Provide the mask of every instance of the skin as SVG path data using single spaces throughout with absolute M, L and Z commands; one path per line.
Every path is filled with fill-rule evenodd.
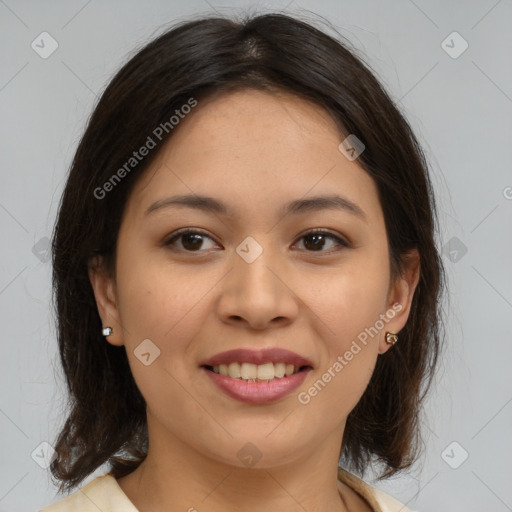
M 356 161 L 350 161 L 337 149 L 343 138 L 333 121 L 320 107 L 286 93 L 272 94 L 247 89 L 203 101 L 180 124 L 146 173 L 139 179 L 127 203 L 119 233 L 115 276 L 110 276 L 99 267 L 90 266 L 90 277 L 103 325 L 114 327 L 106 342 L 125 347 L 135 380 L 147 404 L 149 443 L 148 457 L 133 473 L 117 481 L 124 492 L 141 512 L 197 510 L 258 512 L 262 510 L 357 511 L 372 510 L 360 496 L 335 478 L 346 419 L 365 391 L 378 357 L 392 347 L 384 341 L 386 331 L 397 333 L 405 326 L 419 275 L 419 254 L 411 251 L 403 277 L 391 283 L 387 235 L 375 183 Z M 222 393 L 199 368 L 202 361 L 220 352 L 240 348 L 283 347 L 312 360 L 314 368 L 299 389 L 275 403 L 257 406 L 235 400 Z M 298 401 L 297 394 L 308 390 L 365 329 L 371 326 L 397 302 L 402 308 L 321 391 L 305 406 Z M 365 212 L 366 221 L 346 210 L 323 210 L 283 216 L 279 209 L 290 200 L 336 192 L 353 201 Z M 174 195 L 194 193 L 212 196 L 226 203 L 236 213 L 230 217 L 187 208 L 162 208 L 145 217 L 144 212 L 154 201 Z M 249 265 L 235 250 L 248 235 L 254 238 L 264 251 Z M 150 339 L 160 350 L 160 356 L 146 367 L 133 353 L 144 339 Z M 186 236 L 177 239 L 172 247 L 163 244 L 177 229 L 190 227 L 207 233 L 195 247 Z M 250 440 L 262 456 L 254 467 L 246 467 L 236 454 Z M 329 237 L 320 245 L 303 234 L 320 227 L 351 243 L 347 248 Z

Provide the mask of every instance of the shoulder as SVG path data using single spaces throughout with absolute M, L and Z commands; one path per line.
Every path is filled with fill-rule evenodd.
M 130 502 L 118 484 L 116 479 L 108 473 L 95 479 L 69 496 L 39 511 L 42 512 L 98 512 L 99 509 L 103 512 L 138 512 L 134 505 Z
M 370 485 L 363 480 L 342 468 L 338 468 L 338 479 L 364 498 L 365 501 L 369 504 L 370 508 L 373 512 L 411 512 L 406 506 L 388 494 Z

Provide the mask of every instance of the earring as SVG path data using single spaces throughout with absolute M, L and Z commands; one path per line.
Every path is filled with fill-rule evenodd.
M 388 344 L 393 345 L 398 341 L 398 335 L 394 333 L 388 332 L 386 332 L 385 339 Z
M 102 332 L 103 336 L 107 336 L 111 335 L 113 329 L 110 327 L 106 327 L 102 329 Z

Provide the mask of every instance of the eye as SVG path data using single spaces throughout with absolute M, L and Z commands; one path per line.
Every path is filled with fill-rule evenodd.
M 334 245 L 340 245 L 344 247 L 349 247 L 349 245 L 346 241 L 335 235 L 327 231 L 324 231 L 320 229 L 315 229 L 317 230 L 312 230 L 305 234 L 301 236 L 299 240 L 304 239 L 306 242 L 302 244 L 308 249 L 308 252 L 332 252 L 330 251 L 321 251 L 325 246 L 325 242 L 328 238 L 337 242 L 338 243 Z
M 164 246 L 174 246 L 176 241 L 181 240 L 181 247 L 178 247 L 178 250 L 189 252 L 203 252 L 199 249 L 204 248 L 203 238 L 213 241 L 213 239 L 202 231 L 185 228 L 174 233 L 173 236 L 164 242 Z M 340 245 L 344 247 L 350 247 L 347 242 L 339 237 L 327 231 L 316 229 L 309 232 L 301 236 L 299 240 L 305 240 L 304 246 L 308 252 L 330 252 L 321 250 L 325 248 L 326 240 L 338 242 L 333 245 Z
M 201 231 L 186 228 L 178 231 L 169 239 L 164 242 L 164 246 L 169 246 L 174 245 L 175 241 L 179 239 L 183 239 L 182 244 L 181 242 L 182 247 L 177 250 L 183 250 L 187 252 L 203 252 L 198 250 L 203 244 L 202 238 L 207 238 L 213 241 L 213 239 Z

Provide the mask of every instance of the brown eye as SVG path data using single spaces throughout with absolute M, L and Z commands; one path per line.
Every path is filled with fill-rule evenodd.
M 213 240 L 213 239 L 204 233 L 200 231 L 187 229 L 176 232 L 170 239 L 163 243 L 166 246 L 173 246 L 178 239 L 182 239 L 181 246 L 183 247 L 178 247 L 178 250 L 182 250 L 188 252 L 202 252 L 200 250 L 204 243 L 204 238 L 208 239 Z
M 181 247 L 176 247 L 176 250 L 187 252 L 204 252 L 200 249 L 204 249 L 204 239 L 214 240 L 212 238 L 201 231 L 189 229 L 184 229 L 178 231 L 170 238 L 164 242 L 164 246 L 176 246 L 176 242 L 181 239 Z M 307 252 L 332 252 L 328 250 L 323 250 L 329 245 L 329 241 L 334 241 L 334 247 L 338 246 L 349 247 L 348 243 L 339 237 L 329 232 L 320 230 L 315 230 L 307 233 L 300 238 L 303 242 L 304 247 Z
M 316 231 L 311 231 L 302 236 L 300 240 L 304 239 L 304 246 L 308 252 L 330 252 L 323 250 L 325 247 L 329 239 L 338 243 L 334 245 L 341 245 L 345 247 L 349 247 L 349 244 L 347 243 L 339 237 L 328 232 L 319 230 L 314 230 Z

